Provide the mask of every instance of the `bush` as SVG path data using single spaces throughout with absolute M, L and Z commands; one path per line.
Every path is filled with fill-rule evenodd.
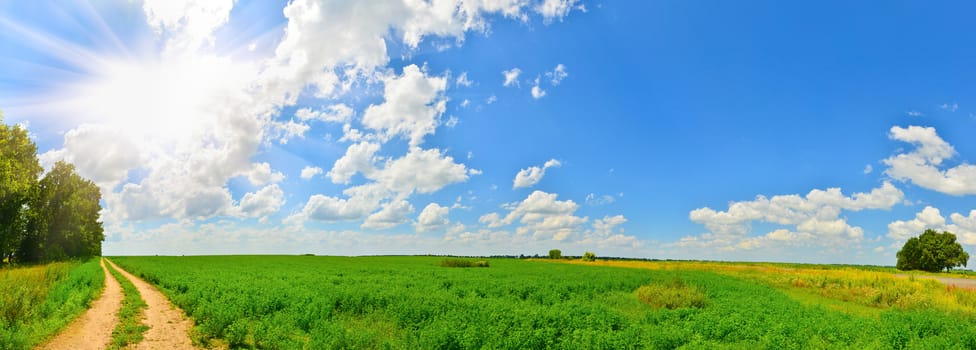
M 440 266 L 445 267 L 459 267 L 463 268 L 470 267 L 489 267 L 488 261 L 480 260 L 482 261 L 473 261 L 461 259 L 449 258 L 441 261 Z
M 595 253 L 589 252 L 585 252 L 581 259 L 584 261 L 592 262 L 596 260 L 597 257 L 596 257 Z
M 707 306 L 707 296 L 694 286 L 686 284 L 679 279 L 675 279 L 665 283 L 658 283 L 642 286 L 637 291 L 637 296 L 639 300 L 655 308 L 664 308 L 673 309 L 691 307 L 699 308 Z
M 562 257 L 561 250 L 557 249 L 553 249 L 549 251 L 549 258 L 552 259 L 561 259 Z

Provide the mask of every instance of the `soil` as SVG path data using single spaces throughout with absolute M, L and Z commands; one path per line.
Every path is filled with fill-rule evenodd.
M 47 343 L 38 348 L 43 349 L 106 349 L 111 342 L 112 332 L 118 321 L 117 314 L 121 306 L 123 294 L 120 283 L 107 271 L 104 258 L 100 263 L 105 274 L 105 288 L 100 297 L 93 302 L 90 308 L 73 322 L 63 331 Z
M 148 306 L 144 311 L 145 315 L 144 323 L 150 327 L 144 335 L 144 340 L 133 348 L 137 349 L 195 349 L 188 334 L 193 324 L 180 309 L 172 305 L 165 296 L 154 287 L 144 281 L 121 269 L 109 260 L 108 263 L 114 267 L 125 277 L 133 283 Z

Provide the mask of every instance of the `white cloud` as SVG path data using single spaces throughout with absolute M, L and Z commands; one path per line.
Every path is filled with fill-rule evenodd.
M 516 175 L 513 181 L 513 189 L 518 188 L 530 187 L 541 181 L 547 169 L 553 167 L 559 167 L 562 165 L 558 160 L 552 159 L 545 163 L 542 167 L 534 166 L 520 170 Z
M 284 222 L 297 225 L 309 219 L 313 220 L 331 222 L 363 219 L 379 207 L 381 201 L 388 197 L 389 193 L 380 185 L 373 183 L 348 188 L 342 192 L 349 198 L 345 199 L 317 194 L 310 197 L 302 211 L 287 218 Z
M 436 231 L 446 228 L 450 223 L 448 216 L 450 208 L 445 206 L 441 206 L 436 203 L 430 203 L 420 213 L 414 226 L 417 233 Z
M 384 79 L 385 88 L 384 93 L 385 102 L 379 105 L 370 105 L 364 113 L 362 121 L 366 127 L 382 132 L 387 139 L 397 135 L 407 138 L 411 146 L 416 146 L 422 143 L 425 136 L 429 134 L 433 134 L 437 126 L 439 117 L 445 112 L 447 99 L 443 95 L 447 85 L 445 77 L 435 77 L 429 76 L 415 65 L 410 65 L 403 68 L 403 75 L 390 77 Z
M 125 132 L 102 125 L 84 124 L 65 133 L 63 148 L 46 152 L 39 156 L 40 163 L 48 169 L 59 160 L 64 160 L 75 165 L 79 174 L 84 177 L 90 179 L 100 187 L 103 193 L 113 192 L 114 188 L 127 179 L 129 170 L 139 167 L 144 159 L 138 143 L 133 141 Z
M 244 194 L 240 202 L 240 210 L 243 215 L 247 217 L 259 217 L 262 223 L 267 221 L 268 216 L 278 212 L 281 207 L 285 203 L 284 194 L 277 184 L 271 184 L 256 192 Z
M 144 0 L 143 7 L 147 22 L 158 35 L 169 34 L 168 49 L 184 51 L 189 50 L 195 50 L 205 43 L 211 46 L 215 45 L 213 32 L 227 22 L 234 2 L 233 0 Z
M 456 80 L 455 82 L 456 86 L 460 86 L 469 87 L 473 85 L 473 81 L 469 80 L 468 77 L 467 72 L 463 72 Z
M 504 218 L 491 214 L 483 216 L 480 220 L 484 223 L 488 223 L 490 227 L 495 227 L 512 224 L 518 221 L 520 225 L 515 232 L 520 235 L 531 235 L 534 239 L 562 241 L 568 239 L 573 235 L 579 233 L 581 225 L 589 220 L 585 217 L 578 217 L 572 214 L 579 208 L 577 204 L 571 200 L 563 201 L 556 200 L 558 195 L 541 191 L 535 191 L 524 200 L 516 204 Z
M 907 115 L 914 117 L 918 117 L 923 116 L 923 113 L 913 110 L 911 111 L 906 112 Z
M 446 122 L 445 121 L 444 126 L 449 127 L 447 128 L 452 128 L 456 127 L 459 122 L 459 120 L 458 118 L 454 116 L 450 116 Z
M 560 85 L 561 81 L 568 77 L 568 73 L 565 66 L 561 63 L 556 66 L 552 72 L 547 72 L 546 75 L 552 85 L 555 86 Z
M 589 193 L 585 199 L 585 203 L 591 206 L 597 206 L 609 204 L 615 202 L 616 198 L 610 195 L 606 195 L 598 196 L 593 193 Z
M 319 167 L 307 166 L 306 166 L 301 170 L 300 177 L 303 179 L 308 180 L 322 173 L 323 169 Z
M 489 14 L 498 13 L 511 18 L 522 18 L 525 2 L 517 0 L 497 1 L 437 1 L 431 2 L 386 0 L 358 1 L 297 0 L 289 3 L 284 12 L 287 22 L 284 37 L 276 49 L 271 66 L 265 73 L 265 88 L 269 96 L 278 96 L 277 104 L 293 104 L 306 85 L 313 85 L 317 97 L 332 96 L 338 88 L 346 92 L 357 77 L 368 77 L 378 68 L 384 67 L 388 62 L 387 39 L 398 40 L 409 50 L 416 49 L 425 36 L 454 38 L 459 44 L 467 31 L 483 31 L 488 27 L 484 17 Z
M 403 158 L 388 161 L 384 169 L 371 178 L 383 184 L 386 188 L 399 193 L 411 193 L 415 191 L 421 193 L 433 193 L 450 184 L 467 181 L 468 177 L 468 170 L 463 164 L 455 163 L 452 157 L 444 155 L 440 150 L 436 149 L 423 150 L 418 148 L 411 148 Z
M 910 143 L 917 147 L 912 152 L 897 154 L 882 161 L 889 167 L 885 171 L 886 175 L 898 180 L 911 182 L 921 187 L 952 195 L 967 195 L 976 194 L 976 166 L 965 163 L 943 170 L 942 166 L 944 161 L 956 154 L 955 149 L 937 135 L 934 128 L 913 126 L 906 128 L 896 126 L 891 128 L 890 137 L 895 140 Z
M 332 105 L 322 110 L 313 110 L 309 108 L 303 108 L 296 111 L 295 116 L 300 120 L 304 122 L 315 120 L 338 123 L 348 123 L 351 119 L 354 113 L 352 108 L 344 104 L 338 104 Z
M 413 206 L 405 200 L 396 200 L 383 204 L 381 210 L 367 217 L 361 227 L 365 229 L 375 229 L 375 230 L 391 228 L 409 222 L 408 215 L 414 211 Z
M 921 212 L 917 213 L 914 219 L 906 221 L 894 221 L 888 225 L 888 237 L 897 241 L 904 241 L 914 236 L 920 235 L 927 229 L 932 229 L 940 232 L 945 231 L 951 232 L 955 234 L 959 242 L 968 245 L 976 245 L 976 210 L 971 210 L 968 216 L 957 213 L 952 213 L 949 217 L 949 222 L 941 214 L 940 210 L 930 206 L 926 206 Z
M 864 167 L 863 174 L 869 174 L 873 172 L 873 168 L 872 165 L 869 164 Z
M 626 236 L 619 227 L 627 221 L 623 215 L 606 216 L 602 219 L 595 220 L 591 228 L 587 229 L 583 226 L 590 220 L 586 217 L 579 217 L 574 214 L 579 207 L 573 200 L 559 201 L 556 194 L 539 191 L 535 191 L 522 201 L 503 205 L 510 212 L 503 217 L 497 213 L 491 213 L 480 216 L 479 222 L 491 229 L 495 229 L 510 225 L 517 225 L 514 235 L 507 239 L 514 241 L 523 241 L 530 246 L 534 242 L 562 243 L 585 249 L 616 247 L 627 247 L 634 248 L 642 246 L 643 242 L 633 236 Z M 466 237 L 476 237 L 481 235 L 468 233 Z M 494 238 L 500 237 L 495 233 Z
M 283 181 L 285 177 L 283 173 L 272 170 L 270 164 L 266 162 L 254 163 L 249 171 L 245 173 L 250 183 L 257 186 L 269 183 L 277 183 Z
M 539 83 L 540 85 L 540 79 L 537 77 L 534 82 L 534 84 L 532 88 L 531 89 L 531 96 L 535 99 L 539 99 L 545 96 L 546 95 L 546 91 L 540 88 Z
M 522 71 L 518 68 L 512 68 L 512 69 L 501 72 L 504 78 L 503 86 L 507 87 L 514 86 L 518 87 L 520 85 L 518 79 Z
M 491 95 L 486 99 L 485 103 L 489 105 L 492 104 L 497 101 L 497 96 L 495 95 Z
M 957 103 L 953 103 L 949 104 L 950 103 L 945 103 L 939 106 L 939 107 L 944 110 L 951 112 L 955 112 L 959 109 L 957 108 L 959 107 Z
M 375 155 L 379 150 L 381 146 L 375 143 L 364 142 L 356 144 L 350 145 L 344 155 L 335 161 L 332 169 L 326 174 L 335 184 L 348 184 L 356 173 L 362 173 L 366 176 L 371 175 L 376 170 L 374 164 L 377 160 Z
M 826 190 L 813 189 L 804 197 L 797 195 L 779 195 L 768 198 L 761 195 L 752 201 L 731 202 L 726 211 L 716 211 L 707 207 L 695 209 L 689 213 L 689 218 L 694 222 L 703 224 L 709 232 L 698 237 L 685 237 L 678 245 L 695 246 L 709 245 L 725 249 L 752 249 L 764 246 L 771 241 L 790 241 L 797 244 L 843 244 L 860 241 L 863 236 L 863 229 L 850 225 L 840 216 L 843 210 L 854 211 L 869 209 L 889 209 L 903 200 L 904 193 L 886 181 L 882 186 L 866 193 L 856 193 L 850 196 L 844 196 L 839 188 L 830 188 Z M 796 232 L 783 229 L 773 231 L 764 236 L 752 237 L 747 236 L 752 230 L 751 224 L 756 221 L 796 227 Z
M 545 0 L 536 6 L 535 10 L 543 16 L 545 23 L 550 23 L 555 19 L 561 20 L 567 16 L 577 2 L 577 0 Z M 585 12 L 585 6 L 580 10 Z
M 304 134 L 310 129 L 310 126 L 304 123 L 296 122 L 293 119 L 286 122 L 277 122 L 279 121 L 272 122 L 272 127 L 278 139 L 278 142 L 282 144 L 287 144 L 291 139 L 298 138 L 304 138 Z

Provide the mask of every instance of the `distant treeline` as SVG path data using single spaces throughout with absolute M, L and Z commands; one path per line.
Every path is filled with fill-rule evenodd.
M 104 239 L 102 223 L 98 221 L 100 206 L 100 190 L 94 183 L 76 174 L 74 165 L 61 161 L 57 162 L 43 178 L 38 179 L 43 170 L 38 161 L 37 148 L 25 129 L 18 125 L 10 126 L 4 124 L 0 113 L 0 264 L 15 262 L 24 263 L 45 262 L 101 255 L 101 244 Z

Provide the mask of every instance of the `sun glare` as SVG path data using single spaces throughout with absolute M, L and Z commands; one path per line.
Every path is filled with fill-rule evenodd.
M 101 71 L 93 72 L 90 78 L 74 83 L 66 91 L 65 105 L 86 122 L 109 125 L 125 131 L 138 140 L 161 143 L 171 143 L 192 139 L 218 125 L 222 107 L 240 94 L 242 86 L 247 86 L 248 70 L 243 66 L 221 57 L 205 55 L 177 57 L 140 61 L 119 61 L 102 66 Z

